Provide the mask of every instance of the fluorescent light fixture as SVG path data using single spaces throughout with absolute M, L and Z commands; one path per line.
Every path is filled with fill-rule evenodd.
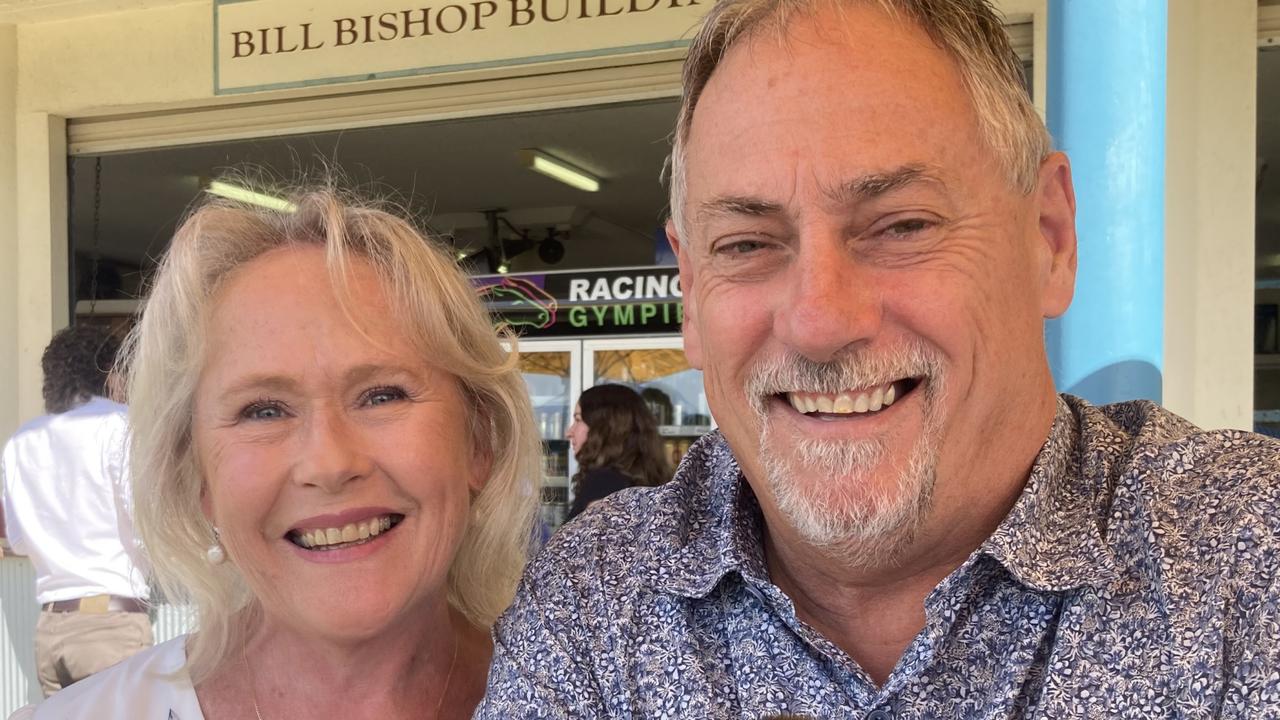
M 252 191 L 243 187 L 220 181 L 211 181 L 206 189 L 209 193 L 230 199 L 251 204 L 281 212 L 291 213 L 297 210 L 296 205 L 284 199 Z
M 553 157 L 537 149 L 525 149 L 520 152 L 521 160 L 526 167 L 578 189 L 594 193 L 600 189 L 601 181 L 592 175 L 563 161 Z

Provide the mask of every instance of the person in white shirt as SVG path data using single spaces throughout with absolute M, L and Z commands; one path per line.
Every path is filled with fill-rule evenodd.
M 36 571 L 36 595 L 41 608 L 36 630 L 36 669 L 42 689 L 46 697 L 153 644 L 152 630 L 146 610 L 147 583 L 135 559 L 139 556 L 130 519 L 126 469 L 128 430 L 125 406 L 104 397 L 119 342 L 105 327 L 78 324 L 56 333 L 42 355 L 44 401 L 48 414 L 24 424 L 3 448 L 2 463 L 5 525 L 12 551 L 30 558 Z

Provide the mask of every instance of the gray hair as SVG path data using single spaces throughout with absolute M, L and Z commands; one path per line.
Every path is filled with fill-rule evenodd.
M 149 297 L 120 361 L 128 376 L 132 446 L 131 458 L 138 529 L 162 589 L 170 601 L 192 603 L 198 613 L 199 631 L 189 646 L 189 668 L 195 683 L 210 675 L 261 615 L 261 609 L 234 564 L 209 565 L 204 554 L 216 538 L 200 507 L 204 480 L 192 443 L 193 398 L 205 355 L 206 323 L 215 291 L 232 271 L 273 249 L 295 245 L 324 248 L 330 278 L 341 291 L 351 259 L 365 260 L 379 276 L 409 337 L 424 357 L 458 378 L 469 412 L 471 438 L 493 461 L 484 489 L 472 497 L 469 523 L 447 577 L 449 603 L 477 626 L 488 627 L 510 602 L 524 564 L 541 485 L 541 444 L 534 428 L 531 405 L 519 368 L 513 337 L 498 334 L 470 283 L 441 243 L 424 235 L 399 216 L 345 196 L 326 184 L 280 193 L 297 208 L 286 213 L 210 196 L 182 222 L 156 274 Z
M 684 223 L 687 147 L 694 113 L 700 96 L 716 68 L 733 46 L 764 31 L 784 32 L 791 20 L 811 14 L 824 7 L 844 8 L 849 5 L 875 3 L 895 17 L 904 16 L 921 27 L 941 49 L 955 60 L 975 110 L 983 139 L 994 151 L 1012 186 L 1027 194 L 1034 189 L 1041 161 L 1052 151 L 1052 141 L 1027 92 L 1020 61 L 1011 46 L 1000 17 L 987 0 L 720 0 L 708 14 L 690 47 L 683 69 L 682 96 L 670 158 L 672 219 L 682 235 L 688 231 Z

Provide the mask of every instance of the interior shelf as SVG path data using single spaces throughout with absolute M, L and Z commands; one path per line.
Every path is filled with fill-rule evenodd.
M 660 425 L 658 428 L 659 435 L 666 437 L 697 437 L 712 432 L 713 427 L 709 425 Z

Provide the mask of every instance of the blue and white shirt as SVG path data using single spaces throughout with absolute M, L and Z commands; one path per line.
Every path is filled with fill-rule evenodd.
M 495 659 L 478 718 L 760 718 L 783 712 L 831 720 L 909 718 L 1280 718 L 1280 443 L 1241 431 L 1204 432 L 1148 401 L 1097 407 L 1063 395 L 1052 429 L 1018 501 L 990 538 L 926 598 L 926 624 L 880 688 L 845 653 L 797 618 L 791 600 L 771 582 L 763 558 L 761 512 L 723 437 L 711 434 L 692 448 L 672 483 L 660 488 L 626 490 L 603 501 L 558 534 L 528 568 L 514 604 L 494 628 Z

